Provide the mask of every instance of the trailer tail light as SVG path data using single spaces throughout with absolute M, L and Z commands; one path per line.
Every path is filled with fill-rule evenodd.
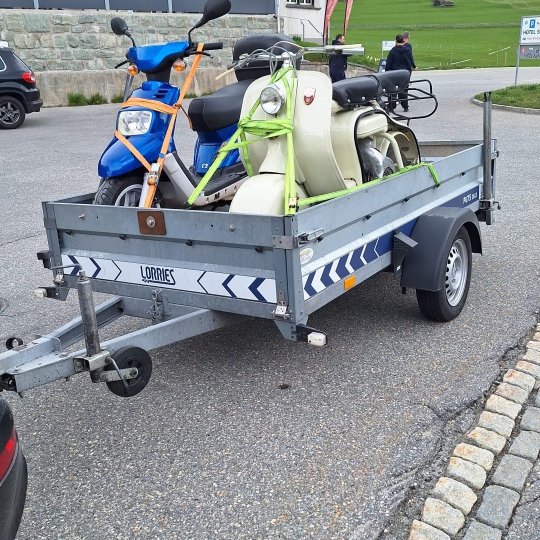
M 0 450 L 0 485 L 7 474 L 10 470 L 13 463 L 15 459 L 17 447 L 17 437 L 15 429 L 13 428 L 12 432 L 3 449 Z
M 22 78 L 25 82 L 34 84 L 36 81 L 36 79 L 33 73 L 31 72 L 25 72 L 22 74 Z

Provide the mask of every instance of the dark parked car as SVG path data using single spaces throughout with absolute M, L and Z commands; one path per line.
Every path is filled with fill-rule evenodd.
M 22 515 L 25 502 L 27 485 L 27 470 L 26 461 L 19 444 L 12 413 L 7 403 L 0 397 L 0 540 L 13 540 L 16 535 Z
M 39 90 L 36 86 L 36 79 L 32 70 L 16 55 L 12 49 L 0 47 L 0 129 L 14 129 L 20 126 L 24 121 L 26 114 L 39 111 L 43 103 Z

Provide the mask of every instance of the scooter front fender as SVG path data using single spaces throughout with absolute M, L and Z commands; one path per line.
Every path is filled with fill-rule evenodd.
M 116 177 L 124 175 L 141 168 L 143 165 L 122 142 L 115 138 L 109 143 L 101 157 L 98 166 L 98 175 L 102 178 Z M 155 132 L 147 135 L 141 135 L 133 136 L 129 138 L 130 143 L 141 153 L 150 164 L 157 160 L 163 142 L 162 137 L 156 137 Z M 174 143 L 171 143 L 171 151 L 175 150 Z

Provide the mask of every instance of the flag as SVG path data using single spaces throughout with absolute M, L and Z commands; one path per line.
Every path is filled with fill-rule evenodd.
M 343 33 L 346 34 L 352 8 L 354 0 L 346 0 L 346 8 L 345 13 L 344 26 Z
M 326 5 L 324 24 L 323 35 L 323 39 L 325 43 L 328 43 L 328 35 L 329 25 L 330 19 L 337 4 L 338 0 L 327 0 Z

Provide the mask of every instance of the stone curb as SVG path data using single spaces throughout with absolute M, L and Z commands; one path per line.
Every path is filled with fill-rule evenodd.
M 515 508 L 525 487 L 527 479 L 540 452 L 540 390 L 532 399 L 531 392 L 540 386 L 540 324 L 538 324 L 524 356 L 518 360 L 514 369 L 509 369 L 496 389 L 488 398 L 475 424 L 464 436 L 464 440 L 456 446 L 449 461 L 445 475 L 439 478 L 433 490 L 426 500 L 420 518 L 413 521 L 408 540 L 432 540 L 456 538 L 457 533 L 465 540 L 500 538 L 510 522 Z M 463 530 L 468 525 L 464 535 Z
M 492 109 L 506 110 L 504 111 L 519 113 L 523 114 L 527 114 L 540 115 L 540 109 L 534 109 L 528 108 L 507 106 L 507 105 L 492 104 Z M 474 105 L 483 106 L 484 102 L 471 97 L 471 101 Z

